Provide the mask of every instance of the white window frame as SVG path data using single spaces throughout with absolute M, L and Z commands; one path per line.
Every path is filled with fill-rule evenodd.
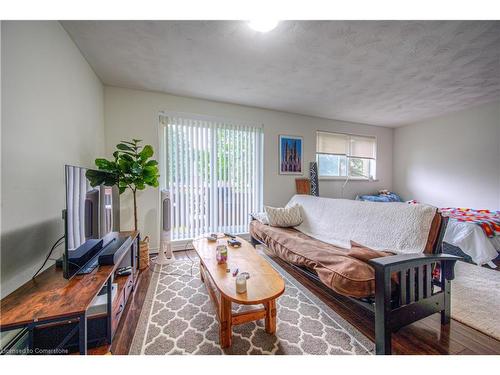
M 350 180 L 359 181 L 377 181 L 377 171 L 378 149 L 378 140 L 376 136 L 368 135 L 357 134 L 316 130 L 316 161 L 318 165 L 318 180 L 338 180 L 345 181 L 346 179 Z M 354 159 L 358 159 L 375 160 L 375 169 L 374 173 L 369 172 L 369 177 L 351 176 L 350 173 L 349 163 L 351 150 L 351 137 L 361 137 L 370 138 L 374 139 L 375 145 L 375 159 L 365 158 L 353 157 Z M 321 153 L 317 151 L 318 149 L 318 143 L 317 141 L 319 132 L 324 133 L 331 133 L 329 134 L 348 136 L 348 151 L 346 155 L 340 154 Z M 346 166 L 347 176 L 321 176 L 320 174 L 319 159 L 318 155 L 327 155 L 346 156 Z

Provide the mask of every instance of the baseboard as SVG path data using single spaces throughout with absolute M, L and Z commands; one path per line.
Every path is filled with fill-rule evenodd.
M 173 253 L 174 252 L 189 250 L 193 250 L 194 248 L 192 244 L 192 240 L 190 239 L 188 240 L 182 240 L 172 241 L 171 244 Z M 237 235 L 247 241 L 250 241 L 250 234 L 248 233 L 242 233 Z M 149 253 L 153 255 L 158 254 L 159 248 L 149 248 Z

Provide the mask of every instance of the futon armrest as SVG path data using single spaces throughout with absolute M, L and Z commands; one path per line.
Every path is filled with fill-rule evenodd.
M 398 255 L 376 258 L 367 261 L 376 269 L 395 268 L 399 268 L 409 266 L 416 266 L 435 262 L 450 261 L 457 261 L 463 258 L 457 256 L 445 254 L 404 254 L 402 255 Z
M 440 263 L 442 267 L 444 278 L 452 281 L 455 277 L 454 269 L 456 261 L 463 258 L 454 255 L 442 254 L 404 254 L 402 255 L 394 255 L 386 257 L 371 259 L 367 262 L 375 268 L 375 274 L 379 274 L 397 272 L 406 269 L 432 263 Z
M 461 257 L 445 254 L 405 254 L 403 255 L 397 255 L 372 259 L 368 261 L 375 269 L 375 274 L 388 274 L 423 265 L 428 265 L 432 263 L 440 263 L 444 278 L 448 280 L 454 280 L 454 268 L 456 261 L 462 259 Z

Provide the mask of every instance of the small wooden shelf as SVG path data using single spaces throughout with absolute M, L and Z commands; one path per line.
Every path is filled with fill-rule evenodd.
M 115 277 L 114 282 L 115 283 L 117 284 L 117 296 L 125 294 L 124 293 L 125 289 L 130 281 L 131 280 L 133 280 L 130 274 L 127 276 L 121 276 Z M 118 300 L 116 299 L 115 299 L 114 303 Z
M 130 296 L 135 286 L 134 277 L 132 273 L 131 275 L 121 276 L 115 277 L 114 281 L 117 285 L 117 293 L 115 298 L 113 302 L 112 311 L 112 319 L 111 324 L 113 337 L 123 312 Z

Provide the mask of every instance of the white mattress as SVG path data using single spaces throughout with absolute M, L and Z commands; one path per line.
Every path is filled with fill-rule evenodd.
M 443 241 L 460 248 L 464 253 L 471 257 L 471 258 L 476 264 L 481 265 L 488 264 L 494 268 L 496 267 L 492 261 L 497 257 L 500 250 L 500 237 L 496 236 L 492 238 L 488 238 L 480 227 L 473 223 L 464 222 L 453 219 L 449 219 Z

